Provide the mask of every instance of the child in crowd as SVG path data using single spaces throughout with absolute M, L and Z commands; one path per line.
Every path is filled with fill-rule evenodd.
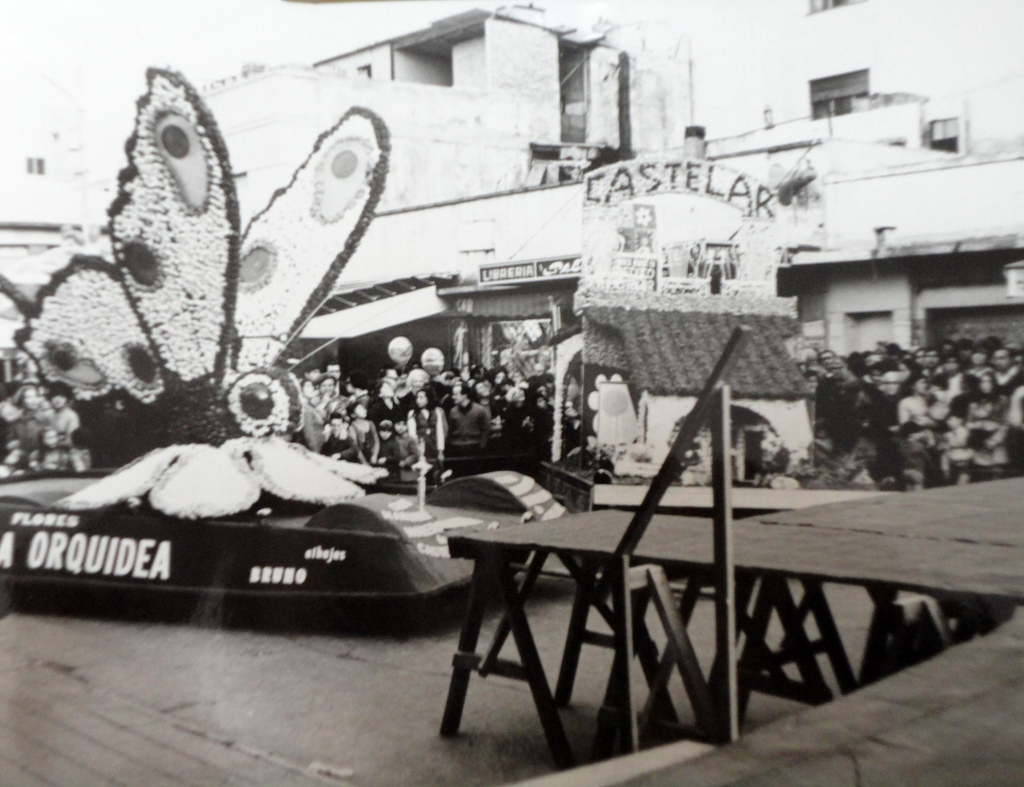
M 419 460 L 419 446 L 416 440 L 409 432 L 408 422 L 405 420 L 395 421 L 394 427 L 395 431 L 395 438 L 398 443 L 400 451 L 399 466 L 401 476 Z
M 61 439 L 56 427 L 47 427 L 42 430 L 40 437 L 40 447 L 29 455 L 29 469 L 37 471 L 67 471 L 72 469 L 70 449 L 61 445 Z
M 377 464 L 385 468 L 389 472 L 388 480 L 398 480 L 402 455 L 402 448 L 395 431 L 394 422 L 388 419 L 383 419 L 377 427 L 380 446 L 377 460 Z
M 14 475 L 22 474 L 27 466 L 27 457 L 18 439 L 12 439 L 6 442 L 5 448 L 6 452 L 2 464 L 0 464 L 0 478 L 5 478 Z

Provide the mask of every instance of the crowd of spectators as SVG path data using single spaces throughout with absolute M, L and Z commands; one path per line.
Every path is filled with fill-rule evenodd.
M 813 387 L 816 447 L 813 470 L 823 481 L 909 490 L 1024 474 L 1024 348 L 991 337 L 981 340 L 945 341 L 936 346 L 909 349 L 882 343 L 875 350 L 842 357 L 829 349 L 805 356 L 800 365 Z M 294 438 L 323 455 L 386 468 L 392 480 L 413 481 L 423 458 L 429 465 L 432 478 L 461 464 L 469 473 L 502 467 L 524 467 L 550 455 L 554 427 L 552 375 L 539 362 L 528 377 L 517 371 L 476 366 L 461 375 L 448 370 L 433 375 L 417 365 L 404 369 L 385 366 L 375 380 L 359 372 L 344 375 L 339 364 L 306 371 L 302 376 L 303 426 Z M 0 400 L 0 437 L 5 445 L 0 478 L 32 471 L 83 471 L 95 466 L 118 466 L 123 460 L 107 453 L 83 423 L 68 388 L 29 381 L 13 385 Z M 579 416 L 570 408 L 563 414 L 562 429 L 566 445 L 579 444 Z M 124 410 L 110 405 L 89 426 L 108 433 Z
M 80 416 L 75 409 L 71 392 L 64 386 L 44 387 L 34 382 L 25 382 L 16 386 L 11 393 L 0 401 L 0 427 L 4 448 L 3 460 L 0 464 L 0 478 L 41 471 L 67 471 L 82 472 L 91 468 L 93 463 L 91 434 L 82 426 Z
M 815 389 L 816 463 L 846 468 L 850 481 L 873 484 L 881 489 L 916 489 L 1024 474 L 1024 349 L 990 336 L 982 340 L 947 340 L 936 346 L 905 349 L 896 344 L 879 344 L 875 351 L 841 356 L 827 349 L 805 359 L 801 366 Z
M 357 371 L 345 376 L 339 364 L 305 372 L 302 385 L 304 416 L 300 439 L 308 448 L 332 457 L 387 468 L 390 480 L 410 480 L 416 476 L 421 458 L 430 464 L 432 478 L 461 464 L 474 473 L 492 465 L 523 466 L 550 455 L 554 419 L 551 407 L 554 379 L 539 362 L 530 376 L 500 368 L 471 367 L 463 376 L 447 370 L 433 375 L 419 366 L 401 369 L 386 365 L 375 380 Z

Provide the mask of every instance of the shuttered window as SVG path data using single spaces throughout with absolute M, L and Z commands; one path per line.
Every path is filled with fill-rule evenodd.
M 869 69 L 836 75 L 810 81 L 810 95 L 813 118 L 818 119 L 826 117 L 847 114 L 867 108 L 869 92 Z
M 929 146 L 933 149 L 951 152 L 958 152 L 959 123 L 957 117 L 939 120 L 930 121 Z
M 810 9 L 811 13 L 827 10 L 853 4 L 863 0 L 810 0 Z

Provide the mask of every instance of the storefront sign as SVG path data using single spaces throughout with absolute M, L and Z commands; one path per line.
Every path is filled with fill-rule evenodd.
M 555 279 L 575 278 L 581 274 L 581 257 L 568 257 L 562 258 L 493 264 L 480 266 L 479 279 L 481 285 L 493 285 Z

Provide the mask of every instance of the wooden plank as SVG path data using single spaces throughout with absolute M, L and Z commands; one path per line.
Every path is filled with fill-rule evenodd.
M 457 655 L 462 654 L 475 654 L 486 608 L 486 597 L 487 585 L 494 579 L 487 574 L 488 566 L 482 561 L 477 561 L 471 582 L 470 596 L 467 616 L 461 629 Z M 453 663 L 453 670 L 440 731 L 441 736 L 453 736 L 458 733 L 472 669 L 468 663 L 456 659 Z
M 666 632 L 671 650 L 670 667 L 673 661 L 678 669 L 693 710 L 698 727 L 707 733 L 717 729 L 716 712 L 708 685 L 704 677 L 694 649 L 681 616 L 675 606 L 673 597 L 663 570 L 659 567 L 648 568 L 653 600 Z
M 841 504 L 819 506 L 758 517 L 759 521 L 769 524 L 808 526 L 829 529 L 856 530 L 893 536 L 972 543 L 1024 547 L 1024 529 L 1020 525 L 1020 503 L 1024 498 L 1024 478 L 1011 479 L 897 494 Z
M 841 502 L 856 501 L 872 498 L 898 496 L 904 493 L 855 490 L 826 490 L 808 489 L 778 490 L 765 488 L 733 487 L 734 509 L 785 511 Z M 634 508 L 640 505 L 647 490 L 647 486 L 638 484 L 598 484 L 593 487 L 593 505 L 621 508 Z M 713 490 L 709 487 L 688 487 L 672 485 L 664 494 L 660 503 L 660 508 L 707 509 L 709 515 L 713 504 Z
M 523 666 L 526 671 L 531 692 L 556 765 L 560 768 L 572 768 L 575 764 L 575 759 L 568 742 L 535 644 L 515 581 L 512 569 L 505 561 L 505 557 L 499 549 L 492 549 L 483 558 L 490 574 L 497 577 L 500 596 L 508 614 L 513 638 L 518 649 Z
M 72 674 L 53 670 L 45 663 L 30 662 L 17 670 L 3 673 L 0 690 L 6 698 L 8 712 L 0 725 L 0 760 L 4 760 L 3 746 L 16 747 L 7 765 L 0 762 L 0 784 L 22 784 L 22 780 L 2 778 L 18 763 L 38 775 L 60 784 L 106 784 L 203 785 L 229 782 L 244 785 L 306 785 L 323 783 L 300 765 L 266 751 L 185 725 L 170 716 L 152 710 L 116 693 L 95 688 Z
M 808 527 L 766 527 L 754 521 L 740 520 L 734 522 L 736 569 L 746 569 L 853 584 L 886 583 L 900 588 L 940 594 L 963 593 L 997 596 L 1024 602 L 1024 551 L 1018 548 L 985 544 L 905 538 L 865 532 Z M 571 516 L 552 522 L 530 523 L 516 528 L 450 537 L 451 553 L 470 558 L 490 543 L 536 548 L 539 544 L 557 553 L 601 560 L 614 551 L 629 521 L 629 512 L 607 510 Z M 636 550 L 634 563 L 655 563 L 664 566 L 671 576 L 676 571 L 704 570 L 713 565 L 710 519 L 656 515 Z
M 633 623 L 633 604 L 629 583 L 630 556 L 625 554 L 611 559 L 615 562 L 606 569 L 612 573 L 613 613 L 615 617 L 613 628 L 616 656 L 612 670 L 615 683 L 615 704 L 618 714 L 620 749 L 624 754 L 639 751 L 639 730 L 633 690 L 632 667 L 634 654 Z
M 511 629 L 507 611 L 500 620 L 487 653 L 478 671 L 482 677 L 486 677 L 494 668 L 498 660 L 500 652 L 506 641 Z M 530 554 L 524 569 L 524 575 L 518 591 L 519 597 L 524 603 L 531 593 L 547 559 L 548 553 L 543 551 L 535 550 Z
M 735 587 L 735 561 L 733 537 L 732 493 L 731 398 L 730 386 L 725 384 L 720 387 L 718 399 L 711 414 L 713 511 L 713 569 L 716 652 L 720 661 L 719 681 L 710 688 L 715 698 L 717 725 L 714 732 L 715 740 L 722 743 L 738 740 L 739 734 L 739 709 L 737 675 Z

